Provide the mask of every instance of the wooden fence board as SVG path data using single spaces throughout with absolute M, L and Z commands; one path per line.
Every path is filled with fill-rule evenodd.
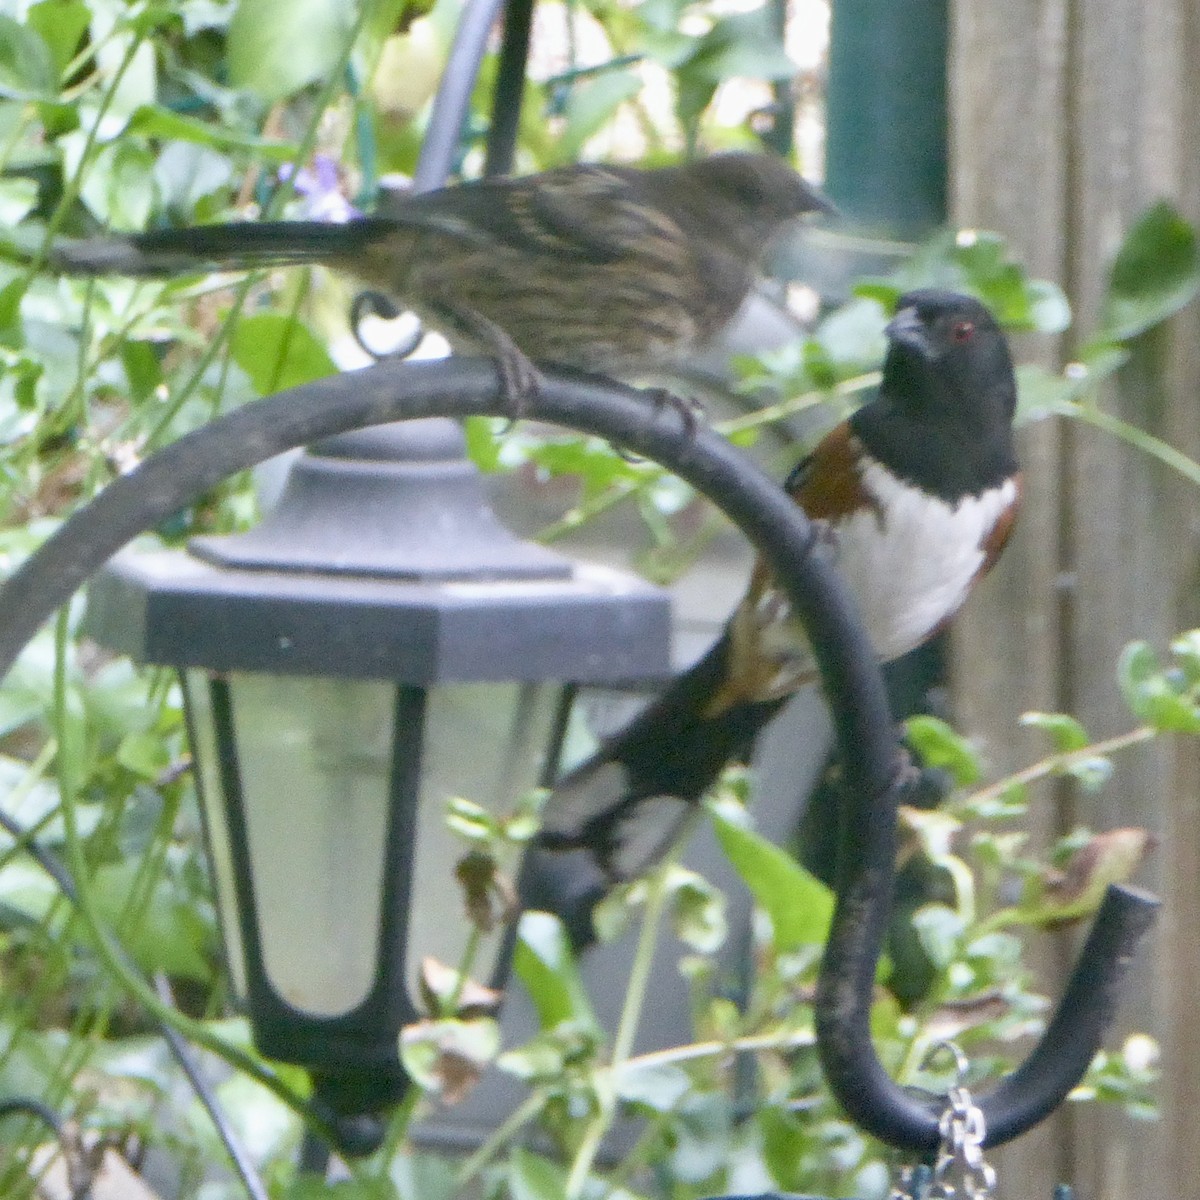
M 1023 1 L 1004 5 L 954 4 L 951 61 L 952 201 L 955 222 L 997 229 L 1008 236 L 1032 270 L 1067 287 L 1083 333 L 1094 326 L 1110 257 L 1135 214 L 1161 195 L 1175 200 L 1194 221 L 1200 216 L 1200 92 L 1191 65 L 1200 60 L 1200 18 L 1194 0 Z M 1036 754 L 1036 740 L 1016 727 L 1016 714 L 1030 707 L 1070 707 L 1100 737 L 1127 727 L 1130 720 L 1113 683 L 1115 658 L 1128 639 L 1143 636 L 1163 648 L 1176 632 L 1200 622 L 1199 491 L 1114 440 L 1078 426 L 1042 424 L 1022 436 L 1030 486 L 1019 541 L 959 624 L 954 693 L 961 724 L 984 739 L 990 758 L 1001 769 L 1022 765 Z M 1125 1028 L 1148 1028 L 1164 1041 L 1163 1121 L 1136 1126 L 1120 1113 L 1072 1107 L 998 1158 L 1005 1197 L 1049 1197 L 1053 1182 L 1069 1177 L 1085 1200 L 1166 1200 L 1200 1195 L 1200 1146 L 1189 1128 L 1200 1103 L 1200 1074 L 1194 1068 L 1200 1031 L 1200 874 L 1200 765 L 1194 743 L 1164 744 L 1124 756 L 1113 785 L 1099 797 L 1045 796 L 1034 815 L 1035 832 L 1045 838 L 1077 819 L 1095 827 L 1146 824 L 1164 839 L 1145 881 L 1162 892 L 1169 909 L 1126 1011 Z M 1200 319 L 1193 310 L 1146 344 L 1102 401 L 1108 409 L 1196 453 L 1200 446 Z M 1021 358 L 1070 355 L 1070 340 L 1062 346 L 1017 347 Z M 1040 947 L 1041 964 L 1050 968 L 1073 948 Z

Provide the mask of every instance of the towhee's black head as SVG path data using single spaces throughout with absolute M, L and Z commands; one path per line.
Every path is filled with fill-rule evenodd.
M 965 495 L 976 495 L 1008 478 L 1018 469 L 1011 428 L 1016 404 L 1015 376 L 1006 340 L 990 311 L 978 301 L 962 294 L 925 288 L 902 295 L 886 332 L 889 343 L 879 395 L 851 418 L 851 426 L 869 453 L 899 477 L 940 498 L 953 500 Z

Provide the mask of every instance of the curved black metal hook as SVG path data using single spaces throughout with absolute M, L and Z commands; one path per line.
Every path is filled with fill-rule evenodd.
M 363 324 L 369 317 L 377 317 L 387 321 L 395 321 L 403 315 L 403 311 L 389 296 L 374 290 L 365 290 L 356 294 L 352 301 L 349 316 L 350 330 L 360 348 L 374 361 L 407 359 L 417 348 L 424 336 L 425 331 L 421 322 L 417 318 L 412 329 L 400 344 L 388 349 L 378 349 L 372 346 L 363 329 Z
M 715 502 L 765 556 L 809 634 L 831 708 L 849 797 L 839 902 L 820 984 L 818 1031 L 823 1062 L 839 1101 L 869 1132 L 902 1149 L 925 1150 L 937 1144 L 937 1120 L 931 1109 L 909 1098 L 887 1077 L 871 1049 L 867 1021 L 874 973 L 894 876 L 895 810 L 908 777 L 877 664 L 850 595 L 804 513 L 743 452 L 708 429 L 696 429 L 670 406 L 656 405 L 640 392 L 605 380 L 545 370 L 538 394 L 528 400 L 529 417 L 599 436 L 663 465 Z M 176 441 L 115 481 L 67 521 L 0 587 L 0 677 L 38 628 L 102 564 L 133 537 L 154 527 L 226 477 L 284 451 L 354 428 L 414 417 L 507 414 L 492 364 L 482 360 L 454 359 L 431 363 L 390 363 L 312 383 L 245 406 Z M 1010 1139 L 1039 1120 L 1078 1080 L 1097 1047 L 1134 945 L 1149 923 L 1157 902 L 1127 889 L 1111 889 L 1077 969 L 1046 1034 L 1026 1064 L 981 1101 L 989 1124 L 989 1145 Z
M 909 1151 L 930 1152 L 939 1146 L 938 1120 L 945 1106 L 943 1099 L 919 1100 L 901 1088 L 887 1074 L 874 1051 L 870 1031 L 870 1013 L 877 964 L 890 912 L 896 860 L 896 811 L 911 778 L 898 778 L 888 790 L 872 795 L 854 786 L 852 761 L 844 761 L 848 787 L 842 825 L 836 909 L 818 983 L 815 1008 L 818 1052 L 830 1089 L 850 1118 L 882 1142 Z M 1056 1108 L 1086 1072 L 1114 1015 L 1120 986 L 1140 938 L 1153 922 L 1160 902 L 1148 894 L 1129 887 L 1109 886 L 1067 986 L 1044 1033 L 1023 1064 L 988 1093 L 974 1098 L 986 1121 L 985 1146 L 998 1146 L 1029 1130 Z
M 15 1115 L 26 1116 L 37 1120 L 47 1127 L 58 1141 L 62 1141 L 64 1134 L 64 1124 L 57 1112 L 44 1102 L 31 1097 L 0 1097 L 0 1120 Z
M 65 1123 L 56 1111 L 44 1102 L 31 1097 L 6 1097 L 0 1100 L 0 1120 L 11 1116 L 20 1115 L 38 1120 L 51 1131 L 68 1166 L 67 1174 L 69 1182 L 80 1165 L 73 1157 L 78 1155 L 78 1147 L 72 1144 L 72 1140 L 68 1135 Z M 71 1190 L 71 1200 L 91 1200 L 93 1193 L 90 1171 L 82 1179 L 69 1183 Z

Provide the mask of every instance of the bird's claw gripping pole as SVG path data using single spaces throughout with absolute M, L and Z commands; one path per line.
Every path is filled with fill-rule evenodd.
M 870 1043 L 868 1022 L 875 967 L 891 900 L 895 852 L 895 817 L 907 770 L 874 656 L 848 590 L 820 552 L 820 540 L 801 510 L 744 453 L 706 428 L 697 429 L 673 409 L 610 381 L 545 372 L 527 416 L 603 437 L 659 463 L 706 495 L 738 525 L 766 558 L 810 636 L 836 726 L 848 796 L 838 904 L 818 990 L 817 1027 L 822 1062 L 837 1100 L 866 1131 L 899 1148 L 922 1151 L 936 1147 L 941 1100 L 915 1101 L 886 1076 Z M 0 678 L 40 626 L 111 556 L 138 534 L 152 529 L 223 479 L 289 449 L 355 428 L 416 417 L 507 414 L 495 371 L 484 361 L 456 359 L 434 363 L 389 363 L 312 383 L 245 406 L 176 441 L 112 483 L 67 521 L 0 587 Z M 1129 888 L 1110 888 L 1069 985 L 1046 1032 L 1025 1063 L 980 1100 L 991 1146 L 1015 1137 L 1046 1115 L 1082 1076 L 1111 1017 L 1119 984 L 1138 940 L 1152 920 L 1157 901 Z

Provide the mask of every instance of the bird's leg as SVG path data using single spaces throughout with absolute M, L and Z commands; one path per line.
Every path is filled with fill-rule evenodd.
M 694 437 L 706 414 L 704 404 L 695 398 L 682 396 L 664 387 L 659 386 L 644 389 L 646 395 L 653 403 L 656 409 L 668 408 L 678 413 L 689 438 Z
M 528 400 L 537 395 L 541 384 L 541 376 L 536 366 L 518 346 L 504 329 L 473 309 L 440 297 L 431 307 L 437 317 L 449 327 L 465 338 L 484 347 L 491 352 L 495 359 L 500 380 L 502 396 L 508 407 L 512 423 L 526 416 Z

